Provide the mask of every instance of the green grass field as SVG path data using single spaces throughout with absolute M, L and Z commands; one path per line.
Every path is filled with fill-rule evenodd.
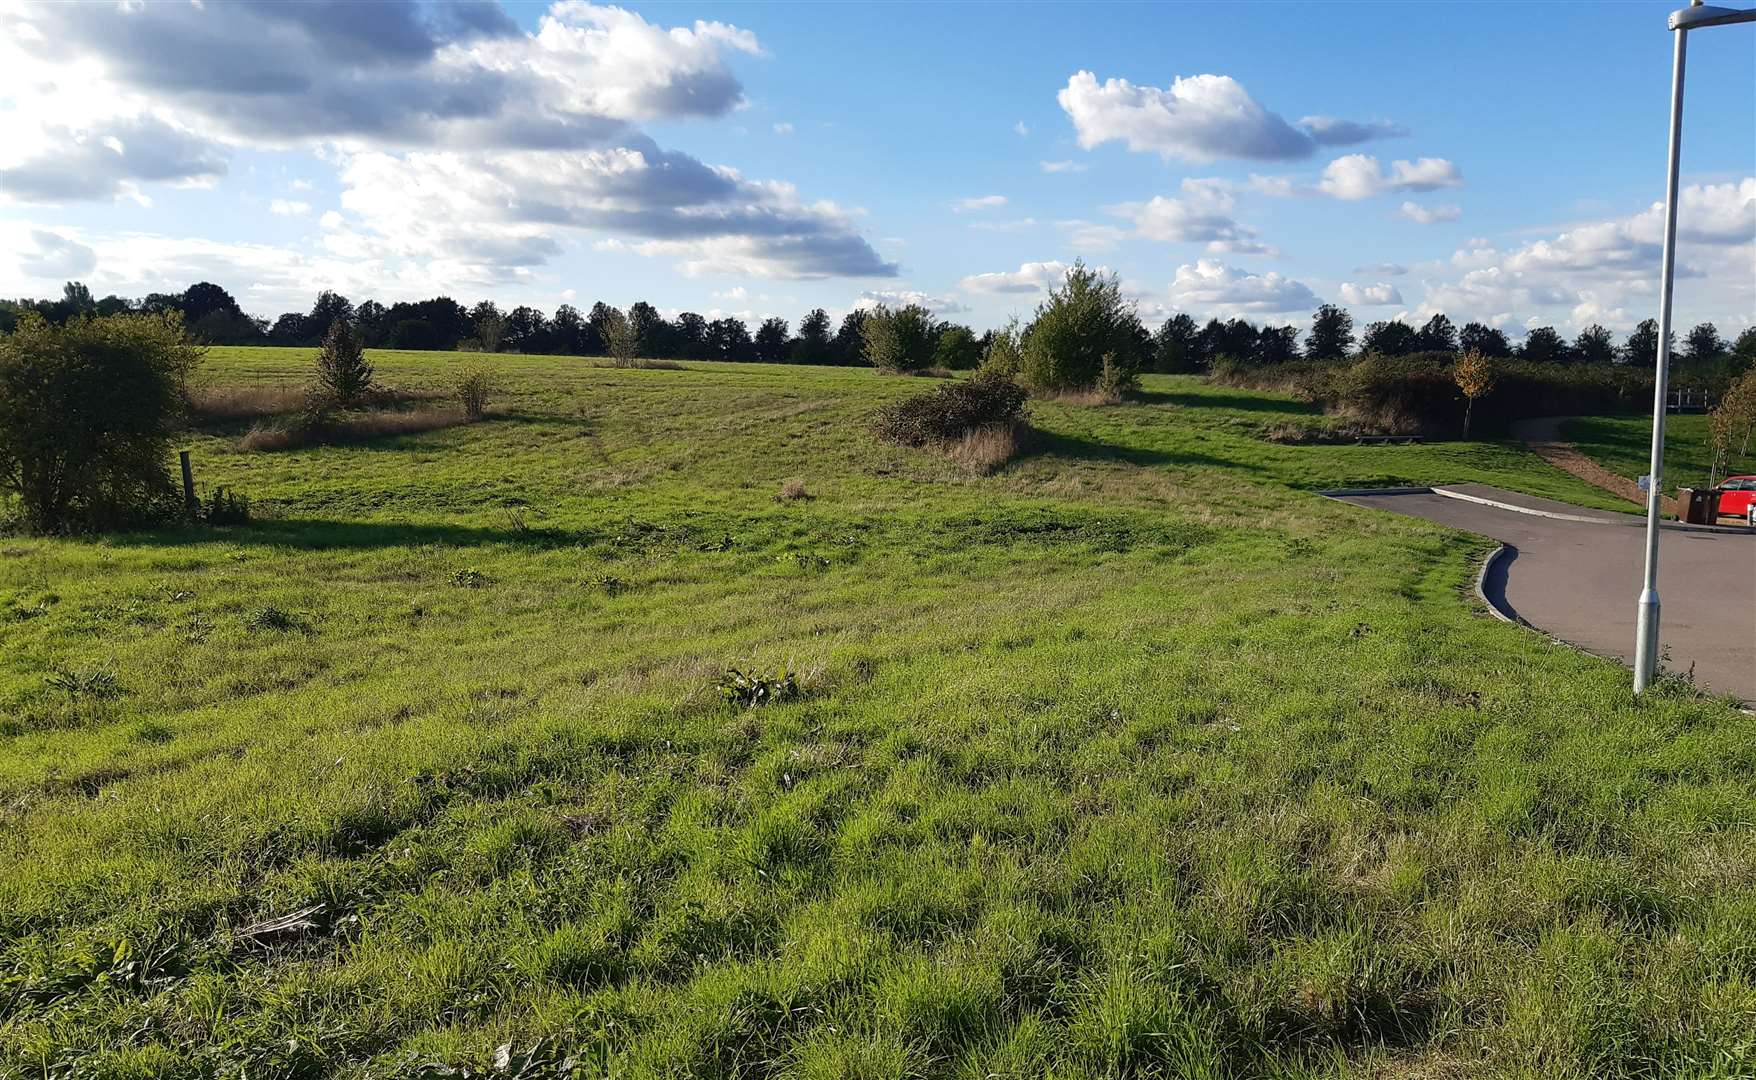
M 263 522 L 87 540 L 0 539 L 0 1077 L 1318 1077 L 1756 1076 L 1756 738 L 1749 715 L 1676 684 L 1635 705 L 1624 669 L 1484 616 L 1469 589 L 1486 541 L 1316 497 L 1328 485 L 1485 481 L 1592 506 L 1620 504 L 1505 443 L 1289 447 L 1262 440 L 1263 426 L 1306 410 L 1289 399 L 1152 376 L 1143 402 L 1109 407 L 1035 404 L 1032 450 L 991 477 L 969 478 L 932 453 L 875 445 L 864 425 L 878 405 L 932 384 L 859 370 L 730 365 L 623 371 L 557 357 L 494 357 L 506 387 L 487 422 L 349 447 L 245 454 L 236 427 L 192 437 L 198 482 L 247 492 Z M 299 380 L 308 351 L 223 348 L 203 376 L 217 385 Z M 727 667 L 797 673 L 798 700 L 742 709 L 715 689 Z M 381 380 L 437 386 L 462 356 L 379 353 Z M 814 497 L 775 501 L 790 478 Z
M 1575 443 L 1582 452 L 1614 473 L 1634 479 L 1648 472 L 1652 426 L 1651 416 L 1579 418 L 1567 421 L 1562 428 L 1564 437 Z M 1701 414 L 1673 414 L 1666 419 L 1665 468 L 1667 487 L 1705 487 L 1708 482 L 1711 456 L 1707 418 Z M 1731 474 L 1756 472 L 1756 451 L 1731 462 Z

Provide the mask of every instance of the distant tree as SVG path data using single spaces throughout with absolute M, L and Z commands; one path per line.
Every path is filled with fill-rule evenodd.
M 367 300 L 359 305 L 356 311 L 356 324 L 363 344 L 367 347 L 381 347 L 387 343 L 390 326 L 387 319 L 387 309 L 380 303 L 374 300 Z
M 330 402 L 345 406 L 355 402 L 372 387 L 374 371 L 372 365 L 365 360 L 362 347 L 349 320 L 338 316 L 331 324 L 317 355 L 316 372 L 319 389 Z
M 931 365 L 937 330 L 932 314 L 922 305 L 909 304 L 894 309 L 881 304 L 867 311 L 863 326 L 864 355 L 867 362 L 882 371 L 896 373 L 920 370 Z
M 1565 362 L 1570 358 L 1566 343 L 1552 327 L 1544 326 L 1530 330 L 1520 351 L 1520 357 L 1525 360 L 1535 362 Z
M 1418 350 L 1430 352 L 1457 352 L 1459 345 L 1458 334 L 1451 321 L 1444 314 L 1440 313 L 1432 316 L 1418 332 Z
M 650 358 L 666 357 L 674 354 L 676 346 L 669 340 L 671 327 L 653 305 L 645 301 L 636 301 L 628 310 L 627 315 L 637 342 L 640 356 Z
M 1202 327 L 1197 336 L 1197 352 L 1200 357 L 1204 368 L 1208 368 L 1221 358 L 1226 342 L 1227 329 L 1225 321 L 1211 317 Z
M 219 285 L 208 282 L 199 282 L 188 287 L 182 295 L 179 306 L 184 315 L 186 324 L 195 324 L 216 311 L 239 317 L 244 313 L 233 296 Z
M 832 357 L 832 322 L 827 312 L 820 307 L 814 309 L 800 320 L 798 337 L 794 343 L 794 360 L 801 363 L 820 364 L 828 362 Z
M 707 342 L 707 334 L 708 322 L 702 315 L 692 312 L 681 312 L 674 323 L 674 331 L 677 343 L 677 355 L 687 359 L 708 359 L 710 355 Z
M 1628 337 L 1620 351 L 1620 358 L 1623 363 L 1650 367 L 1656 364 L 1658 341 L 1658 325 L 1656 320 L 1650 318 L 1640 321 Z
M 81 282 L 66 282 L 63 289 L 62 305 L 66 310 L 64 319 L 69 316 L 90 314 L 96 309 L 96 302 L 89 287 Z
M 111 293 L 97 301 L 93 314 L 100 316 L 108 316 L 133 312 L 137 310 L 137 305 L 128 299 Z M 252 319 L 254 324 L 262 321 Z
M 983 350 L 973 331 L 967 326 L 952 324 L 941 326 L 934 351 L 934 362 L 936 366 L 952 370 L 969 370 L 977 367 L 983 359 Z
M 1756 363 L 1756 326 L 1750 326 L 1741 331 L 1731 348 L 1732 357 L 1744 362 L 1745 368 Z
M 1391 357 L 1412 354 L 1420 349 L 1420 335 L 1415 329 L 1397 320 L 1373 322 L 1365 329 L 1361 346 L 1362 353 Z
M 1291 325 L 1276 327 L 1263 327 L 1258 334 L 1251 362 L 1261 366 L 1274 366 L 1293 362 L 1299 358 L 1298 329 Z
M 761 323 L 754 337 L 754 345 L 758 361 L 770 363 L 784 362 L 789 358 L 791 341 L 790 330 L 786 320 L 777 316 L 771 316 Z
M 1123 297 L 1118 276 L 1087 268 L 1082 260 L 1076 260 L 1059 284 L 1037 308 L 1024 343 L 1021 377 L 1032 388 L 1051 390 L 1094 386 L 1108 367 L 1124 380 L 1132 380 L 1142 366 L 1140 324 L 1135 303 Z
M 1459 334 L 1459 347 L 1463 352 L 1475 351 L 1490 359 L 1511 357 L 1513 353 L 1512 346 L 1504 333 L 1499 329 L 1474 321 L 1465 324 Z
M 843 318 L 837 331 L 833 345 L 834 362 L 843 365 L 856 365 L 864 363 L 864 325 L 866 314 L 865 310 L 857 308 L 848 312 Z
M 607 330 L 612 311 L 620 314 L 618 310 L 601 301 L 593 303 L 586 320 L 588 339 L 597 346 L 587 352 L 592 355 L 608 355 L 609 348 Z
M 1220 323 L 1210 325 L 1218 328 L 1207 334 L 1210 362 L 1223 357 L 1240 364 L 1254 363 L 1260 334 L 1257 327 L 1239 316 Z
M 529 354 L 546 352 L 549 348 L 549 328 L 547 318 L 538 310 L 531 306 L 520 305 L 507 314 L 502 345 L 510 351 Z
M 491 353 L 499 351 L 505 336 L 506 322 L 504 315 L 492 300 L 481 300 L 469 310 L 470 333 L 474 344 L 480 351 Z
M 304 337 L 306 341 L 314 341 L 326 335 L 336 319 L 341 319 L 352 323 L 355 315 L 353 304 L 345 297 L 330 290 L 325 290 L 318 295 L 304 323 Z
M 178 505 L 169 469 L 171 442 L 182 418 L 188 376 L 202 358 L 202 350 L 184 335 L 179 312 L 74 319 L 57 327 L 31 311 L 0 342 L 0 490 L 15 506 L 25 528 L 45 533 L 118 524 L 171 512 Z
M 1353 316 L 1345 309 L 1332 304 L 1323 304 L 1317 309 L 1305 344 L 1305 354 L 1308 359 L 1319 361 L 1332 361 L 1346 358 L 1350 353 L 1355 342 Z
M 417 302 L 397 302 L 386 310 L 381 320 L 381 325 L 389 328 L 389 337 L 394 340 L 397 327 L 408 320 L 426 323 L 422 345 L 400 345 L 395 347 L 430 349 L 453 349 L 473 333 L 468 310 L 449 297 L 441 296 Z
M 620 367 L 632 366 L 639 359 L 640 343 L 633 325 L 619 309 L 607 308 L 602 314 L 602 328 L 608 356 Z
M 1153 366 L 1156 371 L 1170 373 L 1196 373 L 1206 369 L 1207 363 L 1200 346 L 1200 331 L 1194 319 L 1187 314 L 1179 313 L 1167 319 L 1153 335 Z
M 301 343 L 304 339 L 305 314 L 297 312 L 288 312 L 279 316 L 268 333 L 272 342 L 279 345 L 295 345 Z
M 182 312 L 183 294 L 148 293 L 139 304 L 139 310 L 144 313 L 155 314 L 160 314 L 171 311 Z
M 710 353 L 717 359 L 738 362 L 748 362 L 755 359 L 754 345 L 746 324 L 740 319 L 728 316 L 715 320 L 708 325 L 706 339 Z
M 1715 324 L 1708 322 L 1703 322 L 1692 328 L 1684 338 L 1683 358 L 1692 363 L 1707 363 L 1718 359 L 1727 352 L 1727 347 Z
M 1453 369 L 1454 381 L 1467 400 L 1462 429 L 1462 438 L 1468 440 L 1471 417 L 1475 402 L 1491 393 L 1499 377 L 1499 370 L 1495 360 L 1475 351 L 1467 351 L 1459 357 Z
M 187 331 L 192 340 L 204 343 L 225 344 L 250 344 L 258 342 L 266 335 L 267 326 L 260 320 L 254 319 L 239 310 L 213 309 L 188 324 Z
M 1572 356 L 1575 361 L 1583 363 L 1609 364 L 1616 359 L 1616 350 L 1611 332 L 1601 325 L 1594 323 L 1582 330 L 1577 336 L 1572 345 Z
M 570 304 L 561 304 L 550 321 L 550 330 L 555 351 L 565 355 L 580 355 L 583 351 L 584 317 L 578 309 Z
M 443 339 L 432 323 L 426 319 L 418 318 L 406 318 L 395 322 L 388 341 L 392 348 L 407 350 L 426 350 L 440 348 Z

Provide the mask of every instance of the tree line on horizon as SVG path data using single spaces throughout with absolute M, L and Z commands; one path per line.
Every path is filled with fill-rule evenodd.
M 767 317 L 754 329 L 731 315 L 713 319 L 689 311 L 667 320 L 650 302 L 638 301 L 624 312 L 600 301 L 585 311 L 564 303 L 551 316 L 524 304 L 505 312 L 486 299 L 468 308 L 447 296 L 387 306 L 371 299 L 358 304 L 331 290 L 321 292 L 308 312 L 287 312 L 272 321 L 250 316 L 222 286 L 200 281 L 181 293 L 153 293 L 137 300 L 112 295 L 97 299 L 83 282 L 68 282 L 60 299 L 0 301 L 0 332 L 10 332 L 24 312 L 33 311 L 55 325 L 78 315 L 178 311 L 193 338 L 214 344 L 317 345 L 337 319 L 348 322 L 366 348 L 609 356 L 617 325 L 623 321 L 645 358 L 863 365 L 870 362 L 865 349 L 867 309 L 850 310 L 837 324 L 823 307 L 801 318 L 795 334 L 785 318 Z M 1354 317 L 1345 308 L 1326 303 L 1318 308 L 1304 337 L 1294 325 L 1260 326 L 1241 318 L 1199 320 L 1185 313 L 1174 314 L 1152 333 L 1134 319 L 1126 346 L 1134 370 L 1202 374 L 1223 358 L 1235 364 L 1266 367 L 1301 361 L 1335 361 L 1361 355 L 1476 352 L 1487 357 L 1558 363 L 1651 364 L 1658 349 L 1657 321 L 1646 318 L 1618 344 L 1611 330 L 1593 323 L 1569 341 L 1551 326 L 1535 327 L 1517 344 L 1496 326 L 1471 321 L 1458 328 L 1445 314 L 1435 314 L 1419 327 L 1397 320 L 1372 321 L 1356 336 Z M 927 328 L 934 364 L 952 370 L 979 366 L 1000 330 L 980 333 L 910 304 Z M 1703 321 L 1672 345 L 1679 362 L 1710 365 L 1729 355 L 1756 356 L 1756 326 L 1728 342 L 1713 323 Z

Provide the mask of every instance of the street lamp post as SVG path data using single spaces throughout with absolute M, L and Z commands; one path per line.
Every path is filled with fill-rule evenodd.
M 1658 666 L 1660 604 L 1657 590 L 1658 550 L 1663 483 L 1662 472 L 1671 336 L 1683 96 L 1688 31 L 1694 29 L 1756 21 L 1756 10 L 1736 10 L 1705 5 L 1701 0 L 1694 0 L 1691 7 L 1671 13 L 1668 24 L 1675 35 L 1661 283 L 1651 449 L 1648 480 L 1643 587 L 1639 599 L 1634 681 L 1634 693 L 1643 693 L 1651 684 Z

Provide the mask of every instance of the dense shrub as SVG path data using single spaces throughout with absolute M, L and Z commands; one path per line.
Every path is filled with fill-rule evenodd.
M 1134 305 L 1122 297 L 1118 278 L 1089 269 L 1077 261 L 1060 284 L 1040 306 L 1024 337 L 1020 371 L 1024 382 L 1034 390 L 1055 391 L 1093 387 L 1103 375 L 1106 361 L 1129 377 L 1140 369 L 1142 339 L 1150 341 L 1142 331 Z
M 1289 392 L 1324 406 L 1325 411 L 1376 431 L 1450 437 L 1461 431 L 1468 402 L 1456 383 L 1455 353 L 1415 353 L 1396 357 L 1369 355 L 1337 365 L 1307 362 L 1271 368 L 1215 363 L 1210 378 L 1229 385 Z M 1618 365 L 1593 365 L 1497 360 L 1493 390 L 1475 402 L 1470 426 L 1483 431 L 1504 431 L 1513 421 L 1543 416 L 1596 415 L 1636 411 L 1649 404 L 1652 375 L 1644 370 Z
M 875 424 L 875 432 L 882 440 L 916 448 L 931 442 L 959 439 L 978 429 L 999 424 L 1010 424 L 1022 417 L 1028 395 L 1025 389 L 1003 373 L 983 370 L 966 381 L 952 382 L 927 393 L 910 397 L 881 409 Z
M 169 468 L 170 440 L 182 419 L 187 378 L 204 354 L 184 333 L 180 312 L 73 318 L 58 327 L 27 313 L 13 333 L 0 340 L 0 489 L 16 498 L 23 526 L 34 531 L 50 532 L 128 524 L 181 513 L 182 505 Z
M 944 328 L 939 334 L 935 350 L 935 362 L 938 367 L 951 370 L 975 369 L 983 360 L 983 350 L 980 342 L 967 326 L 953 325 Z
M 489 396 L 494 387 L 493 372 L 482 365 L 468 365 L 456 375 L 453 385 L 459 403 L 466 417 L 471 420 L 480 419 L 485 412 Z
M 1022 364 L 1022 334 L 1015 316 L 1004 326 L 992 333 L 981 364 L 984 370 L 997 372 L 1007 376 L 1017 376 Z
M 929 311 L 920 305 L 911 304 L 894 309 L 881 305 L 867 312 L 862 327 L 865 359 L 874 367 L 887 372 L 912 372 L 927 368 L 933 362 L 937 336 L 937 328 Z

